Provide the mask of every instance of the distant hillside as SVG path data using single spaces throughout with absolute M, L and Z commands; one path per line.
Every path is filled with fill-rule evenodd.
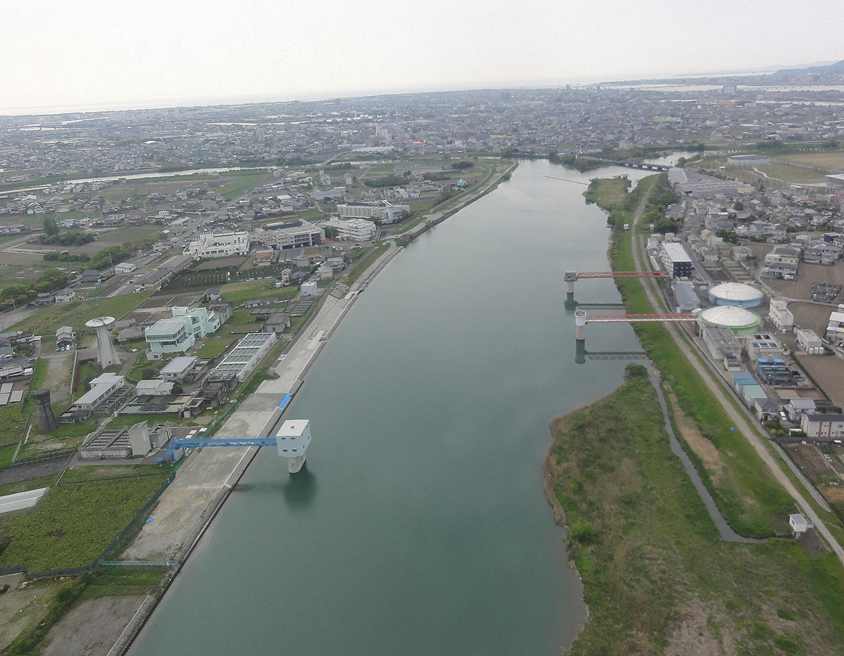
M 783 69 L 771 74 L 775 76 L 816 75 L 839 75 L 844 74 L 844 59 L 832 64 L 821 66 L 815 66 L 799 69 Z

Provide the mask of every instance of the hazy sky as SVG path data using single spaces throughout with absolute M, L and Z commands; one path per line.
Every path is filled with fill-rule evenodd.
M 841 43 L 841 0 L 507 0 L 75 0 L 31 0 L 13 3 L 7 0 L 0 14 L 0 58 L 4 80 L 0 92 L 0 113 L 39 108 L 142 106 L 320 98 L 377 92 L 536 85 L 608 80 L 657 75 L 758 68 L 844 59 Z

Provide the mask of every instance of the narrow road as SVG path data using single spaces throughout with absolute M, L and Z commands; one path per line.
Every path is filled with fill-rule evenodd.
M 844 549 L 834 537 L 818 515 L 795 486 L 765 446 L 761 437 L 745 416 L 737 411 L 709 370 L 703 365 L 673 324 L 667 322 L 665 326 L 675 343 L 696 370 L 715 397 L 725 410 L 737 429 L 751 444 L 779 482 L 795 500 L 801 511 L 817 528 L 844 565 Z M 631 234 L 634 265 L 636 270 L 642 270 L 641 243 L 637 236 L 637 227 L 653 187 L 652 183 L 635 212 Z M 643 288 L 655 312 L 660 306 L 654 291 L 654 281 L 643 281 Z

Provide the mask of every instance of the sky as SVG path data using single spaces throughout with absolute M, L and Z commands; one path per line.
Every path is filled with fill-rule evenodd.
M 844 59 L 839 0 L 509 0 L 89 0 L 34 0 L 7 2 L 0 13 L 0 113 L 142 107 L 313 99 L 380 93 L 455 89 L 547 86 L 734 70 L 756 70 Z

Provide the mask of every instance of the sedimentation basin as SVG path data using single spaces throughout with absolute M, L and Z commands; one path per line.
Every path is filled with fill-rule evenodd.
M 370 284 L 330 339 L 284 417 L 310 419 L 313 436 L 306 471 L 291 477 L 283 460 L 267 449 L 256 458 L 130 650 L 132 656 L 285 654 L 290 656 L 499 655 L 550 656 L 572 641 L 586 614 L 577 573 L 568 565 L 562 533 L 543 494 L 542 463 L 550 443 L 549 422 L 553 417 L 600 398 L 621 383 L 625 360 L 599 360 L 575 365 L 574 317 L 564 309 L 564 271 L 608 269 L 606 214 L 583 201 L 584 186 L 546 176 L 584 182 L 596 175 L 645 175 L 621 168 L 581 174 L 541 161 L 522 162 L 510 181 L 419 238 Z M 590 347 L 604 352 L 640 350 L 629 325 L 615 323 L 590 334 Z M 585 300 L 620 302 L 612 280 L 597 280 L 579 293 Z

